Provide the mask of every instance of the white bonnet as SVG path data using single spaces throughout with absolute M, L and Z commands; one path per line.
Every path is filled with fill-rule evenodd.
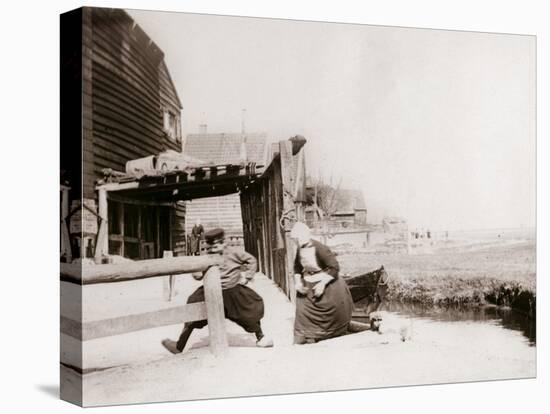
M 301 222 L 296 222 L 293 227 L 290 234 L 290 237 L 293 238 L 301 240 L 306 240 L 311 238 L 311 229 L 305 224 Z

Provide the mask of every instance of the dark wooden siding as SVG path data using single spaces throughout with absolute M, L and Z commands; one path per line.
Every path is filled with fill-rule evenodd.
M 173 210 L 172 235 L 172 249 L 175 256 L 185 255 L 186 251 L 186 233 L 185 229 L 186 223 L 186 202 L 177 202 Z
M 270 277 L 287 295 L 290 299 L 294 301 L 294 291 L 293 268 L 296 251 L 295 245 L 290 238 L 290 231 L 295 222 L 304 220 L 304 204 L 296 195 L 305 193 L 305 164 L 304 153 L 302 149 L 296 154 L 292 154 L 292 145 L 290 141 L 280 141 L 279 146 L 279 154 L 272 161 L 262 178 L 246 188 L 240 195 L 242 214 L 245 249 L 258 258 L 260 270 Z
M 162 52 L 123 10 L 92 8 L 86 10 L 90 13 L 91 83 L 91 117 L 94 133 L 90 136 L 84 136 L 84 197 L 94 197 L 94 180 L 101 176 L 102 168 L 111 168 L 124 171 L 126 161 L 137 158 L 159 153 L 167 149 L 182 150 L 177 143 L 168 139 L 163 130 L 163 117 L 161 104 L 160 67 L 164 57 Z M 166 90 L 165 94 L 175 95 L 175 91 Z
M 70 200 L 81 200 L 82 162 L 82 98 L 81 93 L 82 87 L 82 70 L 83 52 L 82 47 L 83 9 L 79 9 L 61 15 L 60 22 L 60 122 L 60 167 L 62 175 L 61 180 L 71 187 Z
M 247 188 L 240 196 L 242 215 L 245 249 L 259 259 L 259 270 L 275 281 L 287 295 L 291 297 L 291 292 L 288 277 L 289 272 L 286 249 L 290 247 L 286 245 L 283 229 L 280 225 L 279 220 L 281 216 L 283 207 L 283 191 L 280 160 L 276 157 L 262 179 Z

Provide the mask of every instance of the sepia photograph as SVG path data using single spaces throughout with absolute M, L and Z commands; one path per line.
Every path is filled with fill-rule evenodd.
M 537 257 L 536 36 L 528 35 L 114 8 L 84 7 L 60 15 L 60 394 L 62 399 L 85 407 L 532 378 L 537 377 Z

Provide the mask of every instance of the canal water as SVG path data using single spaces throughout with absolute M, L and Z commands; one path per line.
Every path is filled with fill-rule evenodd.
M 383 320 L 391 320 L 392 324 L 399 323 L 404 326 L 407 325 L 414 325 L 415 321 L 430 322 L 439 322 L 451 324 L 458 322 L 463 323 L 469 323 L 479 325 L 487 325 L 499 327 L 504 331 L 515 331 L 520 332 L 523 336 L 523 342 L 529 346 L 536 346 L 536 321 L 527 317 L 525 314 L 510 309 L 490 306 L 471 308 L 457 308 L 429 307 L 416 304 L 386 303 L 380 310 Z M 366 318 L 353 314 L 355 320 L 364 322 Z

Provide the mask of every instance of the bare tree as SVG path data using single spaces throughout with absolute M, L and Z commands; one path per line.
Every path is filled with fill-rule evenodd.
M 312 204 L 315 208 L 320 220 L 327 220 L 343 206 L 345 202 L 343 199 L 341 189 L 342 179 L 340 178 L 336 184 L 332 173 L 327 181 L 324 176 L 320 171 L 319 175 L 312 180 L 313 188 Z

